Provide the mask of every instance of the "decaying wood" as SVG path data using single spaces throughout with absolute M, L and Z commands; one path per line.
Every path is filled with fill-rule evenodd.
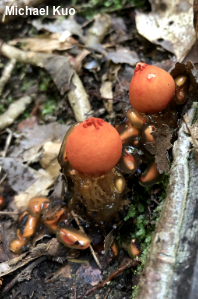
M 17 118 L 20 115 L 24 112 L 28 104 L 29 105 L 31 103 L 34 97 L 34 96 L 30 95 L 32 96 L 25 96 L 16 101 L 10 105 L 8 109 L 4 114 L 0 115 L 0 130 L 1 130 L 11 125 Z
M 195 159 L 190 162 L 193 166 L 189 164 L 188 160 L 190 153 L 190 146 L 191 146 L 186 133 L 186 124 L 190 126 L 194 118 L 198 105 L 194 103 L 192 107 L 187 113 L 186 123 L 182 121 L 181 127 L 178 133 L 178 140 L 174 143 L 173 150 L 174 163 L 171 169 L 169 184 L 167 188 L 167 194 L 160 217 L 155 229 L 144 270 L 140 278 L 139 288 L 135 297 L 135 299 L 165 299 L 188 298 L 186 297 L 176 297 L 178 289 L 175 291 L 175 283 L 178 279 L 179 274 L 176 270 L 181 260 L 185 260 L 187 263 L 189 256 L 189 249 L 183 240 L 181 239 L 188 236 L 191 240 L 193 234 L 198 234 L 198 225 L 195 225 L 193 232 L 189 231 L 190 227 L 185 226 L 189 221 L 189 216 L 186 214 L 188 210 L 195 214 L 195 205 L 191 201 L 192 197 L 194 197 L 194 202 L 198 191 L 197 188 L 193 191 L 193 183 L 197 186 L 198 171 L 194 172 L 194 182 L 191 181 L 189 176 L 193 169 L 197 169 L 197 165 Z M 189 214 L 192 223 L 193 217 Z M 178 287 L 181 287 L 181 282 Z
M 9 274 L 10 274 L 26 265 L 32 261 L 36 259 L 46 255 L 49 256 L 54 256 L 52 257 L 60 256 L 64 258 L 64 260 L 71 256 L 69 254 L 69 249 L 60 244 L 56 238 L 52 238 L 48 243 L 43 243 L 39 244 L 35 247 L 32 248 L 31 247 L 29 251 L 21 254 L 19 256 L 9 260 L 5 262 L 0 263 L 0 277 L 3 277 Z
M 6 262 L 1 263 L 0 266 L 0 276 L 2 277 L 11 273 L 18 269 L 19 269 L 27 264 L 32 261 L 46 254 L 49 246 L 49 244 L 43 244 L 45 243 L 41 244 L 31 250 L 29 251 L 31 252 L 21 254 L 21 255 Z
M 91 106 L 87 94 L 79 77 L 76 72 L 72 68 L 70 64 L 67 71 L 71 73 L 71 82 L 73 83 L 74 89 L 69 89 L 68 94 L 68 98 L 75 115 L 76 121 L 80 122 L 85 120 L 92 115 Z M 52 54 L 38 53 L 31 51 L 23 51 L 16 48 L 5 43 L 2 43 L 1 48 L 1 53 L 5 56 L 10 59 L 15 59 L 23 63 L 38 66 L 36 67 L 46 68 L 46 64 L 49 60 L 53 59 L 55 64 L 55 58 L 60 59 L 60 56 Z M 66 57 L 62 58 L 66 61 L 67 59 Z M 69 63 L 69 59 L 68 61 L 67 63 Z M 64 89 L 63 91 L 62 93 L 64 93 Z
M 168 293 L 168 298 L 173 299 L 193 299 L 197 298 L 198 292 L 198 283 L 197 285 L 198 277 L 198 217 L 197 213 L 198 209 L 198 183 L 198 165 L 196 157 L 197 148 L 190 152 L 188 163 L 189 171 L 189 179 L 188 192 L 180 234 L 180 240 L 177 252 L 173 275 L 172 279 Z M 195 118 L 197 120 L 197 112 Z
M 12 72 L 14 68 L 16 63 L 16 59 L 11 59 L 5 66 L 3 70 L 2 75 L 0 79 L 0 97 L 1 95 L 5 85 L 8 81 L 10 78 Z
M 111 19 L 109 15 L 105 14 L 99 14 L 94 17 L 94 23 L 92 27 L 89 30 L 88 36 L 86 44 L 87 47 L 94 47 L 98 44 L 100 44 L 109 30 L 111 25 Z
M 13 133 L 10 129 L 9 130 L 7 127 L 6 132 L 8 132 L 8 136 L 7 136 L 4 149 L 2 153 L 1 154 L 2 157 L 6 157 L 7 152 L 10 145 L 12 139 Z
M 3 295 L 9 291 L 17 282 L 21 282 L 25 280 L 30 280 L 31 278 L 31 274 L 33 270 L 36 266 L 48 258 L 45 256 L 41 256 L 41 257 L 37 259 L 34 261 L 24 269 L 9 282 L 0 293 L 0 295 Z
M 68 99 L 72 108 L 74 112 L 76 121 L 80 122 L 83 121 L 91 116 L 92 116 L 93 112 L 91 109 L 91 106 L 89 102 L 88 96 L 79 77 L 75 71 L 74 74 L 72 78 L 72 82 L 75 87 L 75 89 L 69 91 L 68 94 Z

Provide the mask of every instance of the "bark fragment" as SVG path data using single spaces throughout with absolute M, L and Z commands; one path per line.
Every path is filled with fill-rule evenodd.
M 189 191 L 188 193 L 189 185 L 189 167 L 188 162 L 190 143 L 186 135 L 186 126 L 185 122 L 182 122 L 181 127 L 178 133 L 178 140 L 174 143 L 173 150 L 174 162 L 171 169 L 169 184 L 167 188 L 167 195 L 162 210 L 160 218 L 156 226 L 156 229 L 153 235 L 152 242 L 149 250 L 145 267 L 140 279 L 139 288 L 135 297 L 135 299 L 163 299 L 168 298 L 172 299 L 176 297 L 169 297 L 170 292 L 169 290 L 175 274 L 175 269 L 178 251 L 179 242 L 181 241 L 181 233 L 182 223 L 185 216 L 185 210 L 187 206 Z M 188 112 L 189 119 L 188 120 L 188 126 L 190 126 L 196 113 L 197 104 L 193 104 L 192 108 Z

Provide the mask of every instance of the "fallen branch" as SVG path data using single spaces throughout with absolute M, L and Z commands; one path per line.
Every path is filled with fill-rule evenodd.
M 56 257 L 60 255 L 65 257 L 66 260 L 67 256 L 67 251 L 68 253 L 69 258 L 71 255 L 69 255 L 68 248 L 65 247 L 64 250 L 56 238 L 52 238 L 48 243 L 41 243 L 37 245 L 38 246 L 32 248 L 27 252 L 23 253 L 16 257 L 8 260 L 8 261 L 0 263 L 0 277 L 3 277 L 14 272 L 15 271 L 23 267 L 32 261 L 44 255 Z
M 4 88 L 4 87 L 10 78 L 11 76 L 11 74 L 14 68 L 16 63 L 16 59 L 11 59 L 5 66 L 2 72 L 2 75 L 0 79 L 0 97 L 2 93 L 2 92 Z
M 74 74 L 72 78 L 72 82 L 73 84 L 76 88 L 72 90 L 72 88 L 68 93 L 68 99 L 72 108 L 73 109 L 76 120 L 76 121 L 81 122 L 90 117 L 91 115 L 92 117 L 93 111 L 91 110 L 91 106 L 89 102 L 88 96 L 79 77 L 75 71 Z
M 7 211 L 9 212 L 5 211 L 0 211 L 0 217 L 2 215 L 11 216 L 12 218 L 12 215 L 18 215 L 21 213 L 17 212 L 11 212 Z
M 75 115 L 76 121 L 81 122 L 85 120 L 92 115 L 91 106 L 87 94 L 79 77 L 75 71 L 70 64 L 69 59 L 66 57 L 53 54 L 38 53 L 31 51 L 23 51 L 16 48 L 5 43 L 2 43 L 1 49 L 1 53 L 5 56 L 10 59 L 15 59 L 21 63 L 30 64 L 39 67 L 44 68 L 48 71 L 61 94 L 63 95 L 68 90 L 68 99 L 73 110 Z M 72 90 L 72 84 L 76 87 Z
M 6 143 L 4 149 L 2 153 L 2 157 L 6 157 L 7 152 L 11 142 L 13 136 L 13 132 L 9 129 L 7 127 L 6 132 L 8 132 L 8 137 L 6 139 Z
M 46 256 L 42 256 L 34 261 L 29 265 L 22 271 L 11 280 L 4 288 L 0 293 L 1 297 L 3 295 L 11 289 L 17 282 L 21 282 L 25 280 L 29 280 L 31 278 L 31 274 L 33 270 L 36 266 L 48 258 Z
M 0 130 L 1 130 L 11 125 L 18 117 L 20 115 L 24 112 L 28 105 L 32 102 L 33 98 L 33 96 L 27 96 L 23 97 L 11 104 L 8 109 L 4 114 L 0 115 Z
M 86 42 L 86 46 L 89 47 L 94 48 L 103 41 L 104 38 L 108 32 L 110 28 L 111 24 L 111 17 L 107 14 L 99 14 L 94 17 L 94 22 L 93 26 L 89 29 L 88 37 Z

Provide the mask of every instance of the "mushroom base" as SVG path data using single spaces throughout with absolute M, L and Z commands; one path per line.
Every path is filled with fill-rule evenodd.
M 67 167 L 64 167 L 64 175 L 68 182 L 68 191 L 73 195 L 72 199 L 69 204 L 69 210 L 73 210 L 77 212 L 89 219 L 94 221 L 101 226 L 105 227 L 107 222 L 114 220 L 114 222 L 119 220 L 118 212 L 123 209 L 124 206 L 129 205 L 128 201 L 124 199 L 123 195 L 127 193 L 127 188 L 125 187 L 122 193 L 118 192 L 115 185 L 115 181 L 117 177 L 122 177 L 124 181 L 124 178 L 114 167 L 111 171 L 104 175 L 96 178 L 93 178 L 84 174 L 80 173 L 73 169 L 68 161 Z

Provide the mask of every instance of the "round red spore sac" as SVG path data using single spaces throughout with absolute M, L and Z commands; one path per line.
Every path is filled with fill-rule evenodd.
M 153 113 L 159 112 L 166 108 L 169 103 L 173 97 L 175 92 L 175 83 L 171 75 L 167 72 L 162 69 L 155 66 L 145 64 L 140 62 L 136 66 L 133 78 L 132 78 L 129 89 L 129 96 L 130 102 L 132 107 L 138 111 L 144 113 L 152 114 Z
M 108 172 L 116 165 L 119 160 L 121 156 L 122 148 L 122 144 L 120 136 L 114 127 L 108 123 L 101 119 L 97 118 L 91 117 L 74 128 L 74 129 L 69 136 L 66 143 L 66 153 L 68 160 L 72 167 L 82 173 L 87 174 L 94 176 L 99 176 L 104 174 Z

